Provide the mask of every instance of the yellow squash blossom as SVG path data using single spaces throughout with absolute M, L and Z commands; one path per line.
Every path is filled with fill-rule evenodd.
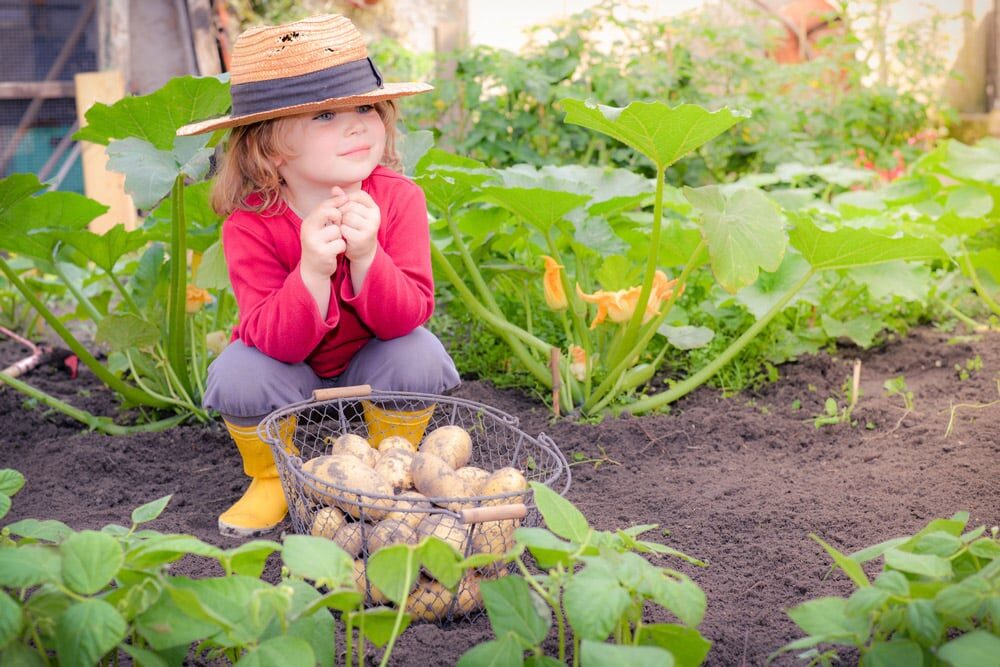
M 559 264 L 550 256 L 542 255 L 545 265 L 545 270 L 543 278 L 543 284 L 545 300 L 551 309 L 557 311 L 565 309 L 569 306 L 566 294 L 563 288 L 561 271 L 562 273 L 563 266 Z
M 587 369 L 587 357 L 586 352 L 582 347 L 575 345 L 570 345 L 569 352 L 571 363 L 569 369 L 574 378 L 581 382 L 585 380 Z
M 622 323 L 629 321 L 636 309 L 641 292 L 641 284 L 624 290 L 613 291 L 599 290 L 591 294 L 585 294 L 577 284 L 577 293 L 582 300 L 588 303 L 595 303 L 598 307 L 598 312 L 590 326 L 593 329 L 608 318 L 613 322 Z M 668 280 L 662 271 L 656 271 L 650 295 L 643 318 L 643 324 L 659 314 L 660 304 L 669 299 L 677 280 Z
M 186 303 L 185 307 L 186 313 L 191 314 L 196 313 L 203 308 L 205 304 L 210 303 L 213 299 L 207 290 L 188 284 L 186 288 Z

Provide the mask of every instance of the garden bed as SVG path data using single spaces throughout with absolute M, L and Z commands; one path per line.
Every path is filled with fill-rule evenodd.
M 971 525 L 997 525 L 1000 511 L 1000 334 L 990 333 L 949 345 L 949 334 L 921 328 L 907 338 L 861 354 L 849 347 L 837 355 L 818 355 L 781 367 L 782 379 L 753 393 L 726 398 L 705 386 L 675 405 L 671 414 L 605 420 L 599 424 L 549 421 L 549 414 L 535 400 L 476 381 L 466 382 L 456 394 L 516 414 L 527 433 L 548 432 L 572 462 L 573 482 L 567 495 L 600 530 L 657 522 L 670 533 L 648 535 L 710 563 L 704 570 L 666 559 L 659 563 L 688 572 L 708 595 L 708 611 L 700 632 L 713 643 L 706 665 L 762 665 L 769 654 L 800 634 L 783 610 L 819 595 L 850 593 L 853 585 L 838 571 L 828 577 L 829 558 L 807 535 L 815 532 L 837 548 L 849 552 L 898 535 L 912 534 L 933 518 L 968 510 Z M 218 535 L 215 518 L 241 493 L 245 484 L 236 451 L 220 425 L 179 427 L 164 433 L 114 438 L 81 431 L 77 423 L 43 408 L 25 409 L 25 396 L 0 388 L 0 466 L 20 470 L 28 480 L 5 522 L 27 517 L 60 519 L 76 529 L 97 528 L 109 522 L 128 524 L 132 508 L 170 493 L 174 499 L 151 529 L 192 534 L 226 548 L 238 542 Z M 405 632 L 393 653 L 393 665 L 451 665 L 471 646 L 492 637 L 485 620 L 451 629 L 420 625 Z M 55 360 L 29 373 L 25 380 L 97 414 L 112 414 L 112 398 L 86 371 L 74 380 Z M 830 397 L 844 403 L 842 388 L 851 375 L 856 354 L 862 360 L 861 398 L 853 414 L 856 426 L 842 423 L 816 428 L 812 421 Z M 914 396 L 914 410 L 906 412 L 902 396 L 886 396 L 883 381 L 902 375 Z M 174 572 L 205 576 L 219 574 L 197 560 L 178 563 Z M 22 356 L 19 346 L 0 341 L 0 367 Z M 987 408 L 958 408 L 952 420 L 952 405 L 994 403 Z M 263 576 L 277 580 L 273 564 Z

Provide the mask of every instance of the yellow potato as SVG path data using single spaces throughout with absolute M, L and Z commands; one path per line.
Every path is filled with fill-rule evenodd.
M 435 580 L 421 578 L 406 600 L 406 611 L 413 617 L 428 621 L 439 621 L 450 615 L 457 616 L 466 615 L 483 607 L 478 576 L 469 574 L 459 583 L 457 601 L 455 594 Z
M 324 471 L 328 480 L 342 488 L 358 491 L 362 493 L 352 493 L 344 491 L 337 491 L 332 503 L 355 518 L 363 518 L 377 521 L 383 518 L 392 507 L 393 488 L 370 467 L 361 462 L 357 457 L 342 454 L 332 456 Z
M 384 519 L 374 526 L 367 539 L 367 555 L 373 554 L 383 547 L 393 544 L 415 544 L 418 540 L 417 534 L 413 527 L 400 520 Z
M 367 581 L 365 561 L 358 559 L 354 561 L 354 578 L 355 586 L 360 593 L 366 593 L 367 586 L 367 600 L 375 604 L 385 604 L 390 601 L 383 593 L 373 586 Z
M 432 536 L 439 538 L 454 547 L 460 554 L 464 555 L 469 533 L 469 527 L 463 524 L 453 516 L 444 514 L 429 514 L 422 519 L 415 529 L 420 540 L 425 537 Z
M 316 480 L 310 479 L 307 475 L 304 485 L 304 492 L 307 497 L 327 505 L 332 504 L 336 498 L 340 496 L 340 491 L 329 486 L 333 482 L 327 471 L 330 463 L 334 460 L 334 456 L 324 455 L 309 460 L 303 463 L 301 471 L 316 478 Z M 362 462 L 357 460 L 359 464 Z
M 528 485 L 526 478 L 519 470 L 511 467 L 506 467 L 493 472 L 481 485 L 479 489 L 479 496 L 489 496 L 520 491 L 527 491 Z M 524 495 L 483 501 L 483 506 L 524 503 Z
M 418 447 L 405 437 L 399 436 L 390 436 L 383 439 L 378 445 L 378 451 L 383 455 L 390 451 L 403 451 L 415 453 Z
M 363 522 L 346 523 L 337 530 L 333 536 L 333 540 L 352 557 L 356 557 L 361 553 L 365 538 L 372 531 L 372 526 Z
M 342 434 L 333 441 L 331 454 L 349 454 L 357 457 L 363 461 L 366 465 L 373 467 L 377 462 L 379 458 L 378 450 L 370 446 L 367 440 L 355 434 Z
M 384 520 L 394 519 L 402 521 L 415 529 L 422 519 L 429 515 L 428 511 L 433 507 L 423 494 L 415 491 L 408 491 L 397 495 L 394 502 L 394 510 L 389 512 L 386 516 Z
M 404 452 L 400 450 L 390 450 L 390 452 L 383 455 L 373 469 L 378 474 L 393 487 L 397 493 L 412 488 L 413 482 L 411 467 L 413 456 L 412 452 Z
M 473 489 L 466 480 L 458 476 L 450 466 L 438 456 L 421 452 L 414 456 L 413 463 L 411 469 L 414 485 L 419 492 L 430 498 L 471 498 L 474 494 Z M 440 503 L 442 507 L 455 511 L 475 505 L 472 501 L 464 502 L 457 500 Z
M 336 533 L 346 522 L 343 513 L 338 509 L 334 507 L 323 507 L 317 513 L 312 523 L 311 532 L 312 536 L 318 536 L 333 539 Z
M 482 483 L 489 477 L 490 473 L 481 468 L 473 466 L 464 466 L 454 471 L 458 476 L 464 479 L 469 483 L 474 495 L 477 495 Z
M 515 545 L 514 534 L 518 520 L 505 520 L 479 523 L 473 535 L 473 553 L 481 553 L 504 554 Z
M 446 474 L 453 474 L 454 470 L 442 459 L 438 456 L 431 454 L 421 452 L 414 456 L 411 466 L 411 472 L 414 484 L 418 491 L 427 495 L 433 495 L 424 491 L 421 487 L 427 487 L 431 485 L 433 480 Z
M 453 469 L 457 469 L 466 465 L 471 458 L 472 450 L 472 443 L 470 435 L 462 428 L 456 425 L 446 425 L 436 429 L 426 436 L 420 446 L 419 451 L 423 453 L 433 454 L 442 458 Z

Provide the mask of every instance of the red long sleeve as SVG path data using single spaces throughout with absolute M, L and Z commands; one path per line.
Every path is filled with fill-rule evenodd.
M 288 363 L 307 362 L 320 377 L 341 374 L 354 354 L 372 338 L 388 339 L 406 335 L 429 319 L 434 307 L 429 233 L 424 195 L 418 186 L 399 174 L 380 166 L 362 184 L 362 189 L 370 195 L 380 209 L 381 219 L 376 254 L 359 294 L 354 293 L 347 259 L 341 255 L 333 280 L 327 320 L 322 320 L 315 302 L 300 278 L 298 267 L 301 255 L 299 232 L 302 220 L 288 207 L 281 204 L 262 214 L 236 210 L 223 225 L 223 247 L 241 319 L 232 336 L 276 359 Z

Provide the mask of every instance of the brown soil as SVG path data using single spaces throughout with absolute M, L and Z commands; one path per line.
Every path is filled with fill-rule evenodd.
M 762 665 L 769 654 L 799 634 L 783 610 L 816 596 L 849 594 L 853 586 L 839 572 L 826 577 L 830 560 L 807 535 L 814 532 L 843 551 L 853 551 L 891 537 L 913 533 L 931 519 L 967 510 L 972 525 L 1000 523 L 1000 336 L 996 332 L 950 345 L 945 333 L 923 328 L 904 340 L 860 354 L 853 348 L 783 366 L 781 380 L 754 393 L 727 398 L 706 387 L 675 405 L 670 414 L 606 420 L 599 424 L 552 422 L 542 406 L 530 398 L 476 381 L 464 383 L 457 394 L 516 415 L 527 433 L 547 432 L 572 460 L 577 452 L 598 462 L 576 462 L 568 496 L 599 529 L 611 529 L 656 522 L 670 534 L 654 538 L 710 563 L 702 570 L 667 558 L 657 562 L 689 572 L 705 591 L 710 605 L 700 632 L 714 643 L 706 665 Z M 60 519 L 77 529 L 98 528 L 108 522 L 128 524 L 132 508 L 170 493 L 174 499 L 152 529 L 188 533 L 227 548 L 237 543 L 216 534 L 216 518 L 241 492 L 244 485 L 236 452 L 219 425 L 180 427 L 165 433 L 114 438 L 81 431 L 77 422 L 26 403 L 22 395 L 0 388 L 0 467 L 18 468 L 28 479 L 5 522 L 27 517 Z M 471 646 L 493 636 L 485 620 L 449 629 L 423 625 L 408 629 L 396 646 L 394 665 L 451 665 Z M 112 399 L 87 373 L 72 381 L 56 361 L 33 371 L 26 380 L 85 409 L 109 415 Z M 857 354 L 863 362 L 862 397 L 854 413 L 857 423 L 815 428 L 812 422 L 828 397 L 839 397 Z M 906 412 L 901 397 L 886 397 L 881 383 L 902 374 L 915 396 L 915 410 Z M 963 381 L 954 368 L 979 356 L 983 366 Z M 22 354 L 15 344 L 1 343 L 0 368 Z M 184 573 L 205 576 L 219 574 L 201 563 L 184 561 Z M 990 408 L 958 407 L 948 436 L 952 405 L 994 403 Z M 271 566 L 264 577 L 278 576 Z

